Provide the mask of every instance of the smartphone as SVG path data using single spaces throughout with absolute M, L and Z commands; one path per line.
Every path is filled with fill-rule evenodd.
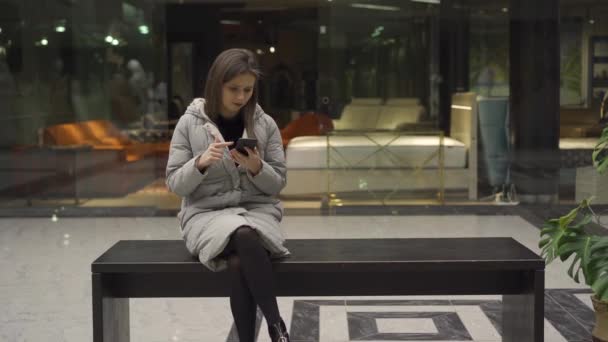
M 235 147 L 236 150 L 241 153 L 245 155 L 248 155 L 248 153 L 245 149 L 245 147 L 247 147 L 253 150 L 257 145 L 257 139 L 243 138 L 241 138 L 237 140 Z

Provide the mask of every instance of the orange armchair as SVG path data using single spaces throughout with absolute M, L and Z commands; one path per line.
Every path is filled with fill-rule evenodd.
M 283 146 L 286 147 L 290 140 L 299 136 L 315 136 L 322 135 L 333 130 L 333 122 L 327 115 L 312 112 L 308 112 L 287 124 L 281 131 Z
M 168 148 L 169 142 L 149 143 L 133 141 L 127 137 L 110 122 L 106 120 L 90 120 L 81 122 L 61 124 L 44 128 L 43 133 L 43 143 L 46 145 L 58 145 L 62 146 L 77 145 L 88 145 L 97 150 L 113 150 L 120 151 L 123 159 L 128 162 L 136 161 L 159 152 L 165 152 Z

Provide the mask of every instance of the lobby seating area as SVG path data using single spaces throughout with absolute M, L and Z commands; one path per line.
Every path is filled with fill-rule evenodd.
M 475 93 L 455 93 L 453 99 L 451 137 L 445 137 L 436 129 L 434 121 L 425 120 L 425 109 L 416 98 L 389 98 L 384 101 L 379 98 L 354 98 L 344 108 L 339 119 L 333 120 L 334 131 L 291 138 L 286 147 L 286 162 L 290 177 L 282 195 L 296 197 L 314 196 L 328 193 L 387 192 L 391 194 L 399 190 L 423 192 L 436 191 L 441 202 L 445 190 L 465 191 L 470 199 L 475 199 L 477 192 L 477 152 L 475 142 L 477 138 L 477 117 Z

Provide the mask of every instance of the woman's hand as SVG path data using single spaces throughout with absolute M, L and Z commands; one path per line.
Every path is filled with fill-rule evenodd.
M 214 137 L 214 143 L 210 144 L 206 151 L 199 156 L 196 166 L 201 172 L 214 163 L 222 159 L 223 157 L 224 150 L 227 146 L 231 146 L 234 142 L 222 142 L 216 137 Z
M 232 157 L 235 161 L 241 165 L 245 166 L 250 173 L 255 176 L 259 173 L 262 167 L 262 164 L 257 148 L 251 149 L 248 147 L 244 147 L 248 154 L 248 156 L 243 154 L 239 152 L 235 149 L 231 150 L 230 153 Z

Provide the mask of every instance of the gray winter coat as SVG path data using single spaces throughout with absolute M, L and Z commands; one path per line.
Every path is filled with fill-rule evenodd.
M 264 247 L 271 253 L 271 257 L 284 257 L 290 254 L 284 246 L 284 238 L 279 226 L 283 212 L 281 202 L 275 197 L 286 184 L 286 170 L 284 153 L 279 130 L 273 119 L 257 106 L 254 118 L 254 130 L 258 143 L 258 149 L 263 165 L 261 171 L 254 177 L 242 166 L 236 166 L 229 154 L 228 147 L 224 152 L 224 159 L 209 166 L 203 174 L 195 167 L 195 161 L 214 141 L 214 136 L 224 141 L 217 127 L 204 112 L 204 99 L 195 99 L 178 122 L 171 141 L 169 157 L 166 172 L 166 184 L 171 191 L 182 197 L 181 210 L 178 215 L 183 237 L 189 251 L 211 270 L 216 271 L 226 268 L 227 263 L 224 258 L 217 257 L 226 246 L 232 233 L 241 226 L 249 226 L 256 230 Z M 245 131 L 243 136 L 248 137 Z

